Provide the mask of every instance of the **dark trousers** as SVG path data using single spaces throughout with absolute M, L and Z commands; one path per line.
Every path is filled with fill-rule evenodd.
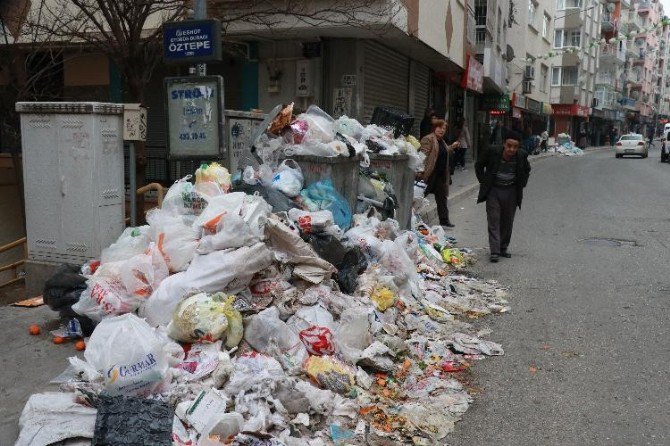
M 447 205 L 447 184 L 445 179 L 439 178 L 434 181 L 432 185 L 431 192 L 434 194 L 435 198 L 438 216 L 440 225 L 448 224 L 450 223 L 449 216 L 449 211 Z
M 486 202 L 489 242 L 491 254 L 499 254 L 506 251 L 511 239 L 514 218 L 517 206 L 517 198 L 516 187 L 497 187 L 493 186 L 488 194 Z
M 466 147 L 460 147 L 454 150 L 454 164 L 456 167 L 461 166 L 461 167 L 465 167 L 465 156 L 467 149 Z

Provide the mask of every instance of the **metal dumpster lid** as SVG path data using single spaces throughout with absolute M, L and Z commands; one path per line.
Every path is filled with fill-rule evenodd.
M 124 104 L 95 102 L 16 102 L 16 111 L 20 113 L 45 114 L 109 114 L 118 115 L 123 114 Z

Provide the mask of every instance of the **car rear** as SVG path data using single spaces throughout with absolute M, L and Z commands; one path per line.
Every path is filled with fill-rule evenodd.
M 642 135 L 638 134 L 630 134 L 626 135 L 623 135 L 615 145 L 615 156 L 618 158 L 628 155 L 636 155 L 645 158 L 648 156 L 648 146 Z

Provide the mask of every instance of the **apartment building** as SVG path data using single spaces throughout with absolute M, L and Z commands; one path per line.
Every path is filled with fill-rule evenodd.
M 591 143 L 595 145 L 602 145 L 612 143 L 608 140 L 614 128 L 619 135 L 623 130 L 621 124 L 624 118 L 620 101 L 625 85 L 625 69 L 627 57 L 636 55 L 631 42 L 620 37 L 638 25 L 629 22 L 636 17 L 631 0 L 615 0 L 604 5 L 601 20 L 601 30 L 599 46 L 599 67 L 595 79 L 595 99 L 591 113 L 590 130 Z
M 670 33 L 670 25 L 664 24 L 661 30 L 661 41 L 659 45 L 659 63 L 658 65 L 661 70 L 661 76 L 658 81 L 657 87 L 657 91 L 660 95 L 661 99 L 658 110 L 659 116 L 659 124 L 666 124 L 670 118 Z
M 560 54 L 552 59 L 550 83 L 550 96 L 553 112 L 551 133 L 555 135 L 561 133 L 567 133 L 576 141 L 580 142 L 588 133 L 587 124 L 593 99 L 595 94 L 595 76 L 599 66 L 599 48 L 589 44 L 596 39 L 600 39 L 600 28 L 604 7 L 600 2 L 581 0 L 557 0 L 554 30 L 553 48 Z
M 526 3 L 519 3 L 515 18 L 515 22 L 511 24 L 508 33 L 508 43 L 512 48 L 516 56 L 509 64 L 509 82 L 508 89 L 512 97 L 513 107 L 512 111 L 513 117 L 520 120 L 521 128 L 531 128 L 533 134 L 539 134 L 548 128 L 549 118 L 551 114 L 550 95 L 550 79 L 551 61 L 543 57 L 551 51 L 554 35 L 554 19 L 556 2 L 550 1 L 526 0 Z

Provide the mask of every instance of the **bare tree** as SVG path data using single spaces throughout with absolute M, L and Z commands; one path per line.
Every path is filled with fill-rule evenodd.
M 30 45 L 47 47 L 54 51 L 61 51 L 65 47 L 76 47 L 96 50 L 113 61 L 120 70 L 127 97 L 131 102 L 144 102 L 145 90 L 161 57 L 162 23 L 186 18 L 193 5 L 193 0 L 39 0 L 33 2 L 29 12 L 25 12 L 22 42 Z M 332 27 L 343 26 L 377 29 L 394 19 L 403 6 L 404 2 L 388 0 L 207 0 L 209 16 L 221 19 L 224 30 L 237 24 L 246 24 L 270 29 L 281 23 L 319 27 L 328 25 Z M 136 144 L 136 171 L 139 187 L 145 184 L 145 175 L 147 163 L 144 144 Z M 143 221 L 143 200 L 138 196 L 138 221 Z M 24 0 L 14 0 L 22 4 L 31 4 Z

